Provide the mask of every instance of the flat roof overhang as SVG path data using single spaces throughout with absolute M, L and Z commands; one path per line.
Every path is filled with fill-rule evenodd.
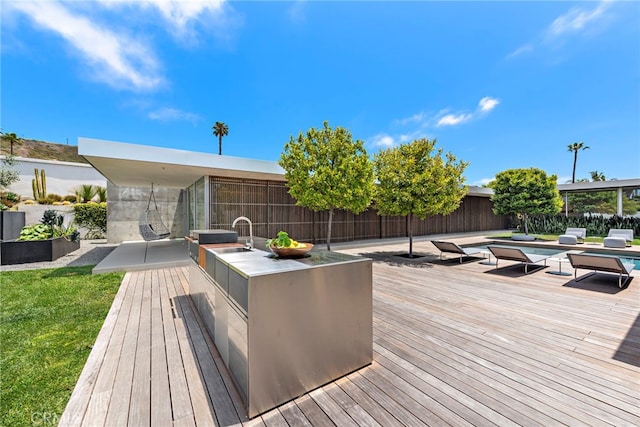
M 114 185 L 121 186 L 149 186 L 153 184 L 161 187 L 178 188 L 186 188 L 204 176 L 213 176 L 265 180 L 285 181 L 284 171 L 277 162 L 243 158 L 182 150 L 125 143 L 80 137 L 78 141 L 78 153 L 86 158 L 89 163 Z
M 603 191 L 612 191 L 620 189 L 626 189 L 631 190 L 640 188 L 640 178 L 635 178 L 633 179 L 627 179 L 603 181 L 580 182 L 565 184 L 558 184 L 557 187 L 561 193 L 568 192 L 580 192 Z
M 187 188 L 203 176 L 213 176 L 262 180 L 285 181 L 284 170 L 275 162 L 189 151 L 80 137 L 78 141 L 78 153 L 86 158 L 88 162 L 108 180 L 116 186 L 148 186 L 152 183 L 157 186 L 175 188 Z M 493 193 L 492 189 L 468 185 L 468 196 L 490 197 Z

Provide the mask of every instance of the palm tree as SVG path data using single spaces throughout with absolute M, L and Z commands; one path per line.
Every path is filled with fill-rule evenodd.
M 228 135 L 229 131 L 228 126 L 223 122 L 219 122 L 217 121 L 212 128 L 213 130 L 213 135 L 218 137 L 219 139 L 219 155 L 223 154 L 222 153 L 222 139 L 223 137 Z
M 15 144 L 19 143 L 21 139 L 14 133 L 8 133 L 2 132 L 2 139 L 9 141 L 10 145 L 10 154 L 12 155 L 14 154 L 13 150 L 14 144 Z
M 588 146 L 585 146 L 583 142 L 574 142 L 573 144 L 569 144 L 568 147 L 568 151 L 573 151 L 574 153 L 573 171 L 572 176 L 572 183 L 575 183 L 575 174 L 577 161 L 578 151 L 583 150 L 585 150 L 589 148 Z
M 606 177 L 605 177 L 604 173 L 596 171 L 591 171 L 590 174 L 593 182 L 594 181 L 606 181 Z

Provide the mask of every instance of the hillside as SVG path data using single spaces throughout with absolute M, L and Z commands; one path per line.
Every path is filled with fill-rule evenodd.
M 82 156 L 78 155 L 78 147 L 73 145 L 67 145 L 27 139 L 22 139 L 16 144 L 14 144 L 14 155 L 21 157 L 46 160 L 52 160 L 81 163 L 88 163 Z M 2 138 L 0 146 L 0 154 L 6 155 L 10 153 L 10 143 Z

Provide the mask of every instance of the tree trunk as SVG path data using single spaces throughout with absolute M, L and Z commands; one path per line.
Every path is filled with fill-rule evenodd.
M 222 135 L 220 135 L 219 138 L 219 155 L 223 154 L 222 153 Z
M 572 183 L 575 183 L 575 175 L 577 160 L 578 151 L 576 149 L 574 152 L 573 173 L 572 171 Z
M 327 250 L 331 251 L 330 243 L 332 227 L 332 221 L 334 214 L 334 209 L 332 206 L 329 211 L 328 231 L 327 234 Z
M 525 235 L 528 235 L 528 217 L 527 213 L 524 213 L 523 216 L 524 225 L 525 231 Z
M 412 215 L 410 212 L 408 219 L 408 224 L 409 244 L 409 258 L 413 258 L 413 242 L 412 223 Z

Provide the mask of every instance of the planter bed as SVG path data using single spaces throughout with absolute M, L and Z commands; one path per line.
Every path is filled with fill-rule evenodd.
M 2 241 L 0 252 L 1 250 L 0 265 L 8 265 L 37 262 L 53 261 L 63 256 L 80 248 L 80 241 L 74 242 L 66 240 L 63 236 L 53 239 L 28 241 Z

